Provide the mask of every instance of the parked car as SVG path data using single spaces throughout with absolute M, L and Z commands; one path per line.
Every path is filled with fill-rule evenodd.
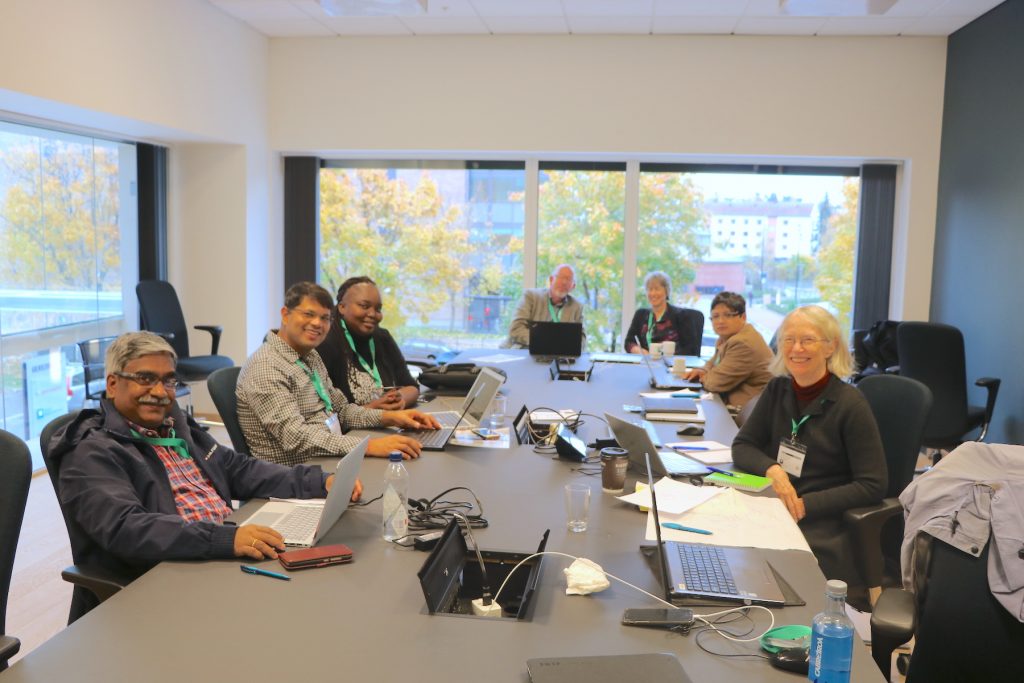
M 453 358 L 458 355 L 459 351 L 451 348 L 439 342 L 432 340 L 414 338 L 407 340 L 400 344 L 401 351 L 408 362 L 417 363 L 445 364 Z

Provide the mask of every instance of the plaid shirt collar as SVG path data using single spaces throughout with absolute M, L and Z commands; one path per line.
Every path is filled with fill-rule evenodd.
M 137 424 L 125 418 L 125 421 L 130 429 L 148 438 L 168 438 L 170 435 L 170 431 L 174 426 L 174 418 L 171 416 L 167 416 L 158 430 L 154 430 Z

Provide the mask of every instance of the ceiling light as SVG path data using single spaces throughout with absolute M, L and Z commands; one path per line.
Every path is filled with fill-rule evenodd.
M 791 16 L 845 16 L 858 17 L 869 16 L 879 16 L 884 14 L 895 5 L 897 0 L 779 0 L 779 14 Z
M 374 16 L 402 16 L 426 14 L 428 0 L 319 0 L 319 5 L 326 15 L 333 17 L 355 16 L 359 17 Z

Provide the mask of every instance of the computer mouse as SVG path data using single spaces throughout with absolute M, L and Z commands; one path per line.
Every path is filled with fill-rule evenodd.
M 809 667 L 809 648 L 783 648 L 774 653 L 769 655 L 769 661 L 772 666 L 776 668 L 807 675 Z
M 704 428 L 695 424 L 688 424 L 681 427 L 677 430 L 677 435 L 696 436 L 704 435 Z

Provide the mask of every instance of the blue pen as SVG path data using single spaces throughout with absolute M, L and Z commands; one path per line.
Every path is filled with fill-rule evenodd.
M 240 565 L 241 571 L 250 574 L 270 577 L 286 581 L 290 581 L 291 577 L 283 574 L 247 565 Z
M 706 535 L 712 535 L 712 532 L 707 530 L 685 526 L 679 524 L 667 522 L 663 522 L 660 526 L 670 529 Z
M 739 476 L 736 473 L 706 465 L 704 466 L 712 472 L 720 474 L 731 477 Z
M 671 447 L 678 451 L 707 451 L 711 449 L 707 447 L 694 446 L 676 445 Z
M 675 392 L 669 395 L 672 397 L 699 398 L 699 394 L 691 392 Z

